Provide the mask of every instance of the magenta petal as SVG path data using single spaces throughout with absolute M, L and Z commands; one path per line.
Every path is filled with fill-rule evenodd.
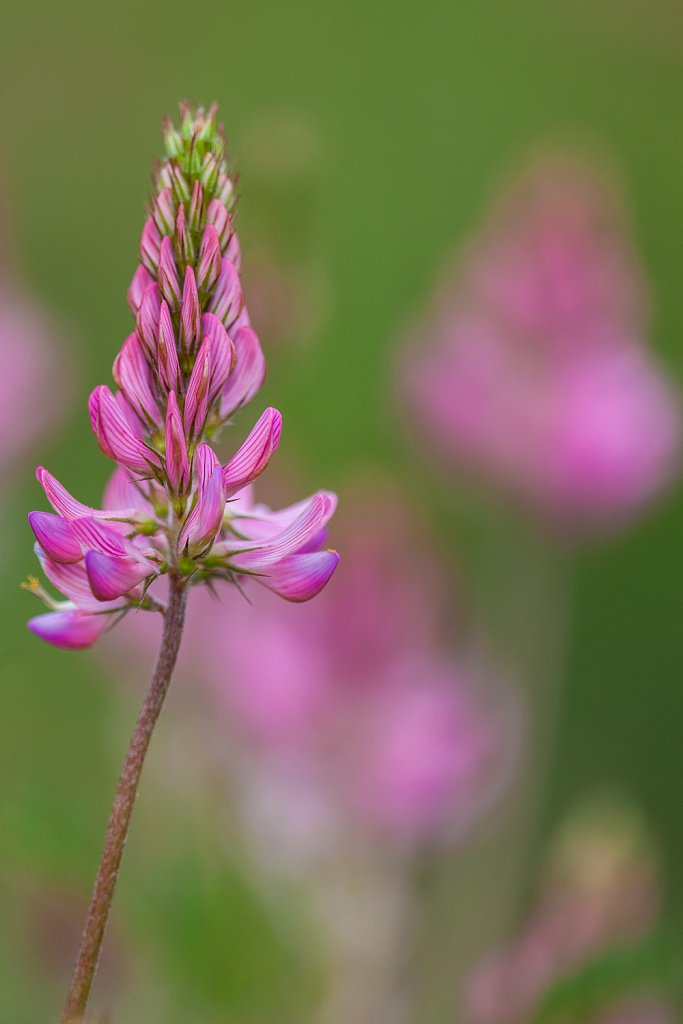
M 149 217 L 145 223 L 141 237 L 140 248 L 140 257 L 142 263 L 152 276 L 156 275 L 159 261 L 160 251 L 161 237 L 152 217 Z
M 205 480 L 200 480 L 198 487 L 197 501 L 182 530 L 179 543 L 181 550 L 188 544 L 191 557 L 213 543 L 222 526 L 225 504 L 221 469 L 218 460 Z
M 225 418 L 250 401 L 262 385 L 265 378 L 266 368 L 265 359 L 257 336 L 251 328 L 240 328 L 232 338 L 236 353 L 235 365 L 222 392 L 221 401 L 221 415 Z
M 58 562 L 70 563 L 80 561 L 83 555 L 80 543 L 74 534 L 68 521 L 61 516 L 34 510 L 28 517 L 31 527 L 41 547 L 49 557 Z
M 244 443 L 223 469 L 223 481 L 227 498 L 239 491 L 263 472 L 277 448 L 281 434 L 282 420 L 280 413 L 275 408 L 269 408 L 264 411 Z
M 149 569 L 130 557 L 105 554 L 100 551 L 92 550 L 85 555 L 85 566 L 92 593 L 98 600 L 105 601 L 113 600 L 126 594 L 139 584 L 150 573 Z
M 102 634 L 110 624 L 112 616 L 105 614 L 89 614 L 76 610 L 68 611 L 52 612 L 32 618 L 28 623 L 28 627 L 35 635 L 56 647 L 67 650 L 78 650 L 90 647 Z
M 339 554 L 334 551 L 319 551 L 317 552 L 290 555 L 268 569 L 263 575 L 256 577 L 258 582 L 287 600 L 294 602 L 302 602 L 307 601 L 319 594 L 331 577 L 339 562 Z
M 129 306 L 134 316 L 137 316 L 139 310 L 141 305 L 144 293 L 148 287 L 154 283 L 154 279 L 147 269 L 140 264 L 136 269 L 127 293 L 127 298 Z

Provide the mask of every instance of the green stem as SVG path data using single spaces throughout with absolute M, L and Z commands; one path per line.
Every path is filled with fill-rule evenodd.
M 184 622 L 187 594 L 181 578 L 170 574 L 169 598 L 164 617 L 164 626 L 161 644 L 151 682 L 131 740 L 117 788 L 106 834 L 105 841 L 72 979 L 61 1019 L 61 1024 L 75 1024 L 83 1018 L 96 972 L 134 804 L 148 747 L 166 696 L 178 655 Z

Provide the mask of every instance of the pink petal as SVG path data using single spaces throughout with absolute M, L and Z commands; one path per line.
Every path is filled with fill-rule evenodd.
M 126 339 L 114 363 L 113 376 L 115 381 L 131 406 L 142 420 L 159 424 L 160 414 L 154 393 L 150 367 L 145 357 L 139 335 L 135 332 Z
M 173 248 L 172 240 L 167 236 L 161 241 L 158 274 L 158 282 L 161 295 L 167 302 L 171 310 L 175 311 L 179 307 L 181 299 L 181 288 Z
M 89 614 L 76 610 L 70 611 L 52 612 L 32 618 L 28 623 L 28 627 L 35 635 L 56 647 L 67 650 L 78 650 L 91 647 L 111 623 L 111 615 L 103 614 Z
M 112 525 L 97 520 L 91 517 L 74 518 L 71 522 L 71 528 L 74 535 L 87 550 L 95 550 L 112 555 L 125 555 L 126 549 L 122 536 L 118 529 Z
M 142 300 L 144 293 L 148 287 L 154 283 L 154 279 L 147 269 L 143 265 L 138 265 L 133 277 L 127 293 L 127 299 L 131 310 L 134 316 L 137 316 Z
M 29 522 L 39 544 L 49 557 L 58 562 L 68 563 L 81 561 L 83 554 L 80 543 L 74 534 L 68 521 L 61 516 L 34 510 L 28 515 Z
M 42 467 L 37 467 L 36 476 L 53 508 L 68 521 L 79 517 L 88 516 L 100 519 L 130 519 L 135 515 L 136 509 L 132 507 L 127 509 L 123 508 L 116 510 L 99 510 L 86 505 L 76 500 L 51 473 Z
M 203 428 L 207 417 L 209 402 L 209 388 L 211 372 L 211 357 L 208 340 L 206 338 L 200 348 L 188 384 L 183 418 L 186 431 L 191 437 L 199 434 Z
M 236 353 L 235 366 L 221 395 L 221 416 L 227 417 L 251 400 L 264 382 L 266 370 L 265 359 L 257 336 L 251 328 L 241 328 L 232 338 Z
M 191 351 L 199 344 L 201 327 L 200 305 L 194 271 L 191 266 L 186 266 L 181 309 L 181 326 L 180 331 L 182 348 L 187 352 Z
M 275 408 L 268 408 L 262 414 L 246 440 L 235 455 L 226 465 L 223 470 L 223 480 L 225 488 L 226 498 L 240 490 L 263 472 L 277 448 L 281 434 L 282 420 L 280 413 Z
M 170 391 L 168 398 L 165 443 L 166 453 L 165 460 L 167 477 L 172 488 L 176 493 L 184 492 L 189 485 L 190 473 L 188 456 L 182 421 L 176 398 L 175 391 Z
M 166 300 L 161 301 L 157 340 L 158 370 L 161 381 L 165 386 L 167 390 L 178 390 L 181 382 L 181 375 L 177 352 L 176 343 L 170 311 Z
M 325 494 L 321 493 L 314 496 L 299 516 L 281 533 L 257 546 L 250 546 L 248 550 L 239 551 L 229 559 L 235 567 L 256 572 L 273 565 L 289 555 L 296 553 L 309 542 L 311 538 L 322 528 L 329 517 L 329 502 Z
M 316 552 L 290 555 L 268 569 L 265 574 L 255 577 L 258 582 L 287 600 L 294 602 L 305 602 L 316 596 L 325 586 L 334 572 L 339 562 L 339 554 L 333 551 L 318 551 Z
M 160 467 L 159 455 L 143 443 L 134 433 L 120 409 L 114 397 L 106 385 L 101 385 L 93 391 L 89 404 L 93 429 L 103 452 L 128 468 L 143 473 L 149 473 L 153 466 Z
M 137 330 L 146 355 L 152 364 L 156 363 L 158 329 L 161 301 L 157 285 L 154 283 L 145 290 L 137 316 Z
M 207 224 L 204 230 L 201 243 L 197 271 L 197 285 L 199 290 L 205 293 L 210 292 L 217 280 L 221 267 L 221 247 L 217 231 L 212 224 Z
M 222 262 L 219 275 L 215 283 L 209 304 L 209 310 L 218 317 L 229 331 L 242 309 L 244 301 L 238 273 L 236 268 L 230 260 L 226 258 Z
M 161 237 L 152 217 L 149 217 L 145 223 L 141 237 L 140 248 L 140 257 L 142 263 L 152 276 L 156 275 L 160 256 L 160 251 Z

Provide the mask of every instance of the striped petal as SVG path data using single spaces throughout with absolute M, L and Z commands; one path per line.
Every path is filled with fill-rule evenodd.
M 85 557 L 85 568 L 92 593 L 99 601 L 111 601 L 128 593 L 136 587 L 150 572 L 149 568 L 143 565 L 132 557 L 107 554 L 96 550 L 90 550 Z
M 262 385 L 265 378 L 266 368 L 265 359 L 257 336 L 251 328 L 241 328 L 232 337 L 236 353 L 235 365 L 222 392 L 221 401 L 221 415 L 225 418 L 249 402 Z
M 256 478 L 264 471 L 277 448 L 281 434 L 282 420 L 280 413 L 275 408 L 269 408 L 264 411 L 244 443 L 223 469 L 223 482 L 227 499 Z

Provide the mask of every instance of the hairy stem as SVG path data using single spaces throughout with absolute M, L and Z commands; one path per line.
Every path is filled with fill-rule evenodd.
M 145 758 L 154 729 L 162 708 L 176 662 L 185 618 L 186 588 L 178 577 L 172 575 L 170 579 L 169 598 L 165 614 L 162 640 L 150 685 L 131 740 L 117 788 L 106 834 L 104 846 L 93 891 L 71 984 L 61 1019 L 61 1024 L 75 1024 L 83 1018 L 97 968 L 104 935 Z

